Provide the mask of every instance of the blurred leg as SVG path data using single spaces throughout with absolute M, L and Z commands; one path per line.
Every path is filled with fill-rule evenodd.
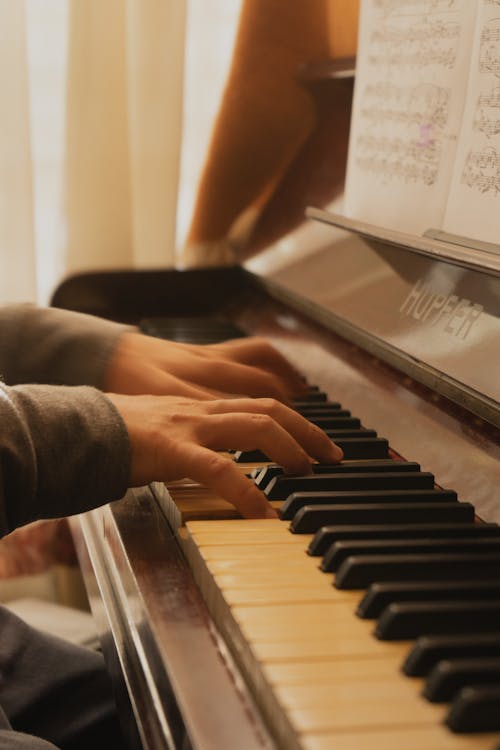
M 111 687 L 102 656 L 88 649 L 71 644 L 33 629 L 7 610 L 0 608 L 0 703 L 9 722 L 15 730 L 31 734 L 53 743 L 62 750 L 79 750 L 85 748 L 96 750 L 125 747 L 119 727 Z
M 17 732 L 13 730 L 2 708 L 0 706 L 0 750 L 58 750 L 54 745 L 31 735 Z

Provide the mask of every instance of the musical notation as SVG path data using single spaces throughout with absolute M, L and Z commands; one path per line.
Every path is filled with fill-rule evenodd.
M 473 132 L 484 134 L 489 140 L 500 134 L 500 85 L 487 92 L 479 94 L 472 123 Z
M 427 20 L 423 23 L 407 25 L 402 24 L 384 25 L 375 29 L 370 36 L 371 47 L 368 58 L 371 65 L 378 66 L 413 68 L 421 69 L 436 66 L 451 69 L 455 67 L 460 37 L 460 26 L 456 23 L 438 20 L 434 21 Z
M 492 147 L 488 147 L 479 151 L 470 151 L 467 157 L 461 180 L 463 184 L 470 188 L 477 190 L 482 194 L 491 193 L 495 196 L 500 195 L 500 154 Z
M 439 12 L 444 12 L 448 10 L 454 10 L 457 6 L 459 0 L 374 0 L 374 5 L 376 9 L 386 14 L 405 13 L 405 14 L 412 13 L 418 14 L 425 13 L 427 14 Z M 493 0 L 498 2 L 500 0 Z
M 492 84 L 500 75 L 500 18 L 487 17 L 479 32 L 479 55 L 478 80 L 480 91 L 472 108 L 470 147 L 464 159 L 460 178 L 461 184 L 481 195 L 497 196 L 500 192 L 500 154 L 496 147 L 500 145 L 497 140 L 500 135 L 500 84 Z M 484 0 L 484 7 L 494 5 L 500 6 L 500 0 Z
M 452 159 L 460 133 L 461 117 L 467 66 L 470 62 L 470 40 L 475 28 L 477 5 L 469 0 L 363 0 L 353 122 L 351 133 L 345 211 L 375 223 L 387 223 L 400 230 L 420 233 L 441 223 L 447 200 L 446 190 L 453 168 Z
M 392 138 L 384 136 L 360 136 L 357 140 L 357 148 L 356 165 L 365 172 L 376 175 L 386 183 L 393 180 L 401 181 L 405 183 L 422 184 L 430 186 L 436 182 L 439 172 L 439 164 L 441 156 L 441 144 L 424 133 L 422 139 L 414 139 Z
M 395 26 L 387 26 L 374 30 L 371 36 L 371 40 L 373 44 L 402 45 L 412 44 L 416 42 L 427 42 L 430 40 L 439 40 L 458 39 L 460 35 L 460 28 L 458 24 L 454 23 L 447 23 L 440 21 L 434 22 L 427 22 L 419 26 L 413 26 L 410 28 L 406 28 Z
M 385 81 L 380 81 L 366 86 L 363 92 L 363 105 L 361 109 L 361 116 L 372 126 L 382 126 L 388 123 L 398 123 L 402 125 L 423 127 L 428 129 L 443 128 L 448 120 L 450 101 L 450 90 L 433 84 L 423 84 L 415 86 L 401 86 Z
M 480 74 L 492 74 L 500 78 L 500 19 L 493 19 L 483 26 L 481 33 L 480 42 L 479 65 Z
M 385 183 L 396 181 L 411 184 L 433 185 L 438 180 L 443 144 L 443 134 L 449 117 L 450 99 L 450 90 L 445 87 L 426 83 L 413 86 L 404 86 L 385 80 L 368 82 L 363 91 L 362 104 L 359 114 L 364 126 L 356 140 L 355 147 L 357 168 L 380 179 Z
M 500 86 L 497 86 L 488 93 L 482 93 L 478 98 L 477 104 L 478 108 L 500 108 Z
M 366 175 L 371 175 L 383 184 L 397 183 L 409 185 L 432 186 L 438 181 L 443 148 L 443 139 L 450 116 L 451 91 L 449 87 L 428 81 L 438 80 L 456 65 L 461 32 L 460 25 L 455 17 L 438 15 L 437 11 L 448 10 L 455 6 L 455 0 L 374 0 L 373 9 L 380 14 L 371 28 L 367 53 L 367 62 L 372 72 L 364 86 L 358 115 L 361 128 L 355 143 L 355 166 Z M 417 82 L 409 86 L 406 75 L 412 76 L 412 71 L 417 71 Z M 407 18 L 410 9 L 418 11 L 418 21 Z M 388 19 L 381 14 L 390 10 L 394 14 Z M 423 14 L 422 2 L 429 12 L 428 16 Z M 395 69 L 403 74 L 396 77 L 391 74 Z

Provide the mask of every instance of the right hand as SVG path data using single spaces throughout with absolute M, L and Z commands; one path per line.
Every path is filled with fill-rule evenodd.
M 202 400 L 229 395 L 270 396 L 285 402 L 294 397 L 304 396 L 306 389 L 304 380 L 292 365 L 265 340 L 252 337 L 211 345 L 192 345 L 164 340 L 128 331 L 120 337 L 108 363 L 105 375 L 104 390 L 114 393 L 131 394 L 173 395 Z
M 316 459 L 323 462 L 339 462 L 342 458 L 342 451 L 317 427 L 283 404 L 273 399 L 241 398 L 201 401 L 169 396 L 134 396 L 107 394 L 124 419 L 129 434 L 131 449 L 131 467 L 130 486 L 140 486 L 152 481 L 167 481 L 188 477 L 211 489 L 236 507 L 244 518 L 277 517 L 264 496 L 251 480 L 242 473 L 232 460 L 216 452 L 232 448 L 244 450 L 260 449 L 273 461 L 282 465 L 288 474 L 310 474 L 312 460 Z

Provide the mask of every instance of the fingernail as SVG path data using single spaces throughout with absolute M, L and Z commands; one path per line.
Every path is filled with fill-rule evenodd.
M 342 449 L 334 443 L 332 443 L 331 449 L 331 454 L 334 461 L 340 461 L 343 459 L 344 455 Z
M 272 519 L 276 519 L 278 518 L 278 514 L 276 512 L 272 507 L 268 507 L 266 510 L 265 515 L 264 517 L 269 519 L 274 518 Z

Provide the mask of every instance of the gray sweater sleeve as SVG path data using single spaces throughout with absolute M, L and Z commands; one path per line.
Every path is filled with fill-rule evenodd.
M 89 315 L 50 308 L 44 309 L 29 305 L 13 305 L 0 308 L 0 377 L 8 385 L 27 383 L 78 385 L 92 385 L 102 388 L 104 368 L 119 335 L 130 328 Z
M 39 518 L 61 517 L 85 511 L 121 497 L 126 491 L 130 467 L 130 451 L 126 427 L 110 400 L 94 388 L 88 387 L 41 386 L 35 385 L 10 387 L 0 385 L 0 536 L 19 526 Z
M 130 469 L 130 448 L 126 426 L 111 401 L 94 387 L 65 387 L 53 384 L 65 383 L 71 386 L 101 386 L 106 364 L 119 335 L 126 329 L 122 326 L 89 316 L 51 309 L 41 310 L 28 305 L 0 309 L 0 373 L 4 382 L 0 384 L 0 536 L 34 519 L 64 516 L 84 511 L 122 496 L 126 490 Z

